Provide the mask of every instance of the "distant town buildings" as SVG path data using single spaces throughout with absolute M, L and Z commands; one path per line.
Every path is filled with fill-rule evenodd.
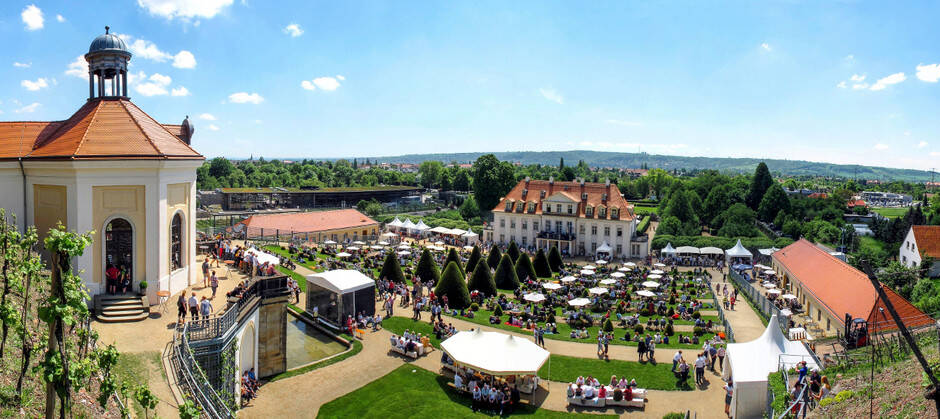
M 880 207 L 894 207 L 909 206 L 912 204 L 913 200 L 912 196 L 908 195 L 888 192 L 864 191 L 859 194 L 859 198 L 865 201 L 869 206 Z
M 214 194 L 221 195 L 221 206 L 224 211 L 238 211 L 256 209 L 285 208 L 297 208 L 304 209 L 349 207 L 354 206 L 361 200 L 369 200 L 374 199 L 383 203 L 390 203 L 406 200 L 410 196 L 420 195 L 420 189 L 416 187 L 404 186 L 377 186 L 373 187 L 315 188 L 286 188 L 280 187 L 260 188 L 221 188 Z

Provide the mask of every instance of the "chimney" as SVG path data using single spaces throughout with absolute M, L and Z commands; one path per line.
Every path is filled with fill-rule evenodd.
M 550 196 L 553 192 L 554 179 L 553 176 L 550 176 L 549 183 L 549 188 L 548 193 Z
M 528 176 L 526 176 L 524 180 L 525 183 L 525 187 L 528 188 L 530 180 L 530 177 Z
M 579 178 L 580 188 L 580 194 L 582 202 L 587 200 L 586 190 L 584 180 L 582 177 L 580 180 Z

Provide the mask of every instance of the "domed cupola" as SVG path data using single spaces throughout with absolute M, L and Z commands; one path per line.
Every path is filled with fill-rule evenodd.
M 128 62 L 132 56 L 125 43 L 120 37 L 109 32 L 110 28 L 105 26 L 106 33 L 95 38 L 91 44 L 88 52 L 84 57 L 88 63 L 89 77 L 89 100 L 108 97 L 115 97 L 127 98 L 127 72 Z

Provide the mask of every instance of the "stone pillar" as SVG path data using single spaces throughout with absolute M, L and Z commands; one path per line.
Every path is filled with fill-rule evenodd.
M 121 76 L 122 92 L 122 96 L 126 97 L 128 96 L 127 91 L 127 76 L 126 71 L 121 71 Z
M 268 377 L 286 371 L 287 367 L 286 360 L 286 350 L 287 304 L 289 300 L 289 294 L 263 299 L 259 308 L 258 317 L 259 321 L 257 330 L 258 336 L 258 377 Z
M 94 74 L 90 69 L 89 72 L 88 76 L 89 86 L 89 99 L 91 99 L 95 97 L 94 86 L 95 83 L 94 78 Z

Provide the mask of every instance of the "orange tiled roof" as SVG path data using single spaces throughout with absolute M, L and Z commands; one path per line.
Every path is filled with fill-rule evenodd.
M 204 159 L 201 155 L 177 137 L 178 131 L 172 132 L 127 100 L 105 100 L 90 100 L 67 120 L 52 122 L 0 122 L 0 159 L 20 158 L 33 159 L 102 159 L 125 158 L 152 159 Z
M 854 318 L 870 319 L 882 303 L 866 274 L 858 270 L 804 239 L 801 239 L 775 253 L 771 256 L 789 272 L 793 279 L 801 284 L 820 301 L 835 319 L 844 319 L 847 312 Z M 892 291 L 888 287 L 884 287 L 887 294 L 897 310 L 908 318 L 930 319 L 906 300 Z M 921 325 L 904 322 L 909 327 Z
M 241 222 L 251 229 L 279 230 L 283 232 L 309 232 L 326 231 L 351 228 L 370 227 L 378 224 L 376 221 L 354 209 L 344 209 L 340 210 L 320 211 L 311 212 L 278 214 L 254 215 Z
M 849 200 L 846 205 L 847 207 L 851 208 L 857 206 L 867 207 L 867 203 L 864 200 L 858 199 L 854 200 Z
M 824 199 L 828 198 L 828 195 L 825 193 L 820 192 L 816 192 L 806 196 L 809 198 L 813 198 Z
M 934 258 L 940 259 L 940 226 L 916 225 L 912 227 L 917 248 L 921 255 L 925 255 Z
M 542 200 L 559 193 L 577 203 L 577 216 L 581 218 L 612 219 L 610 209 L 616 207 L 620 212 L 619 220 L 630 220 L 634 218 L 633 207 L 622 196 L 618 187 L 614 184 L 608 185 L 601 183 L 582 183 L 571 181 L 556 181 L 552 183 L 545 180 L 522 180 L 507 194 L 493 210 L 495 212 L 513 212 L 531 214 L 543 214 Z M 605 217 L 600 217 L 597 208 L 603 205 L 608 208 Z M 528 205 L 531 201 L 536 203 L 535 212 L 529 212 Z M 593 209 L 591 218 L 586 216 L 586 210 L 590 205 Z M 587 193 L 587 200 L 581 200 L 581 193 Z M 518 205 L 524 205 L 522 212 L 518 211 Z M 506 208 L 508 199 L 511 203 L 510 208 Z M 602 198 L 604 194 L 608 195 L 606 201 Z M 542 191 L 546 193 L 542 198 Z

